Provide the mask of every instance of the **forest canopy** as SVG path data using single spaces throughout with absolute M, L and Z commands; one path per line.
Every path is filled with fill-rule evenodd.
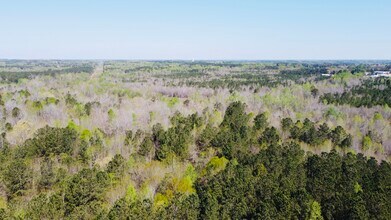
M 250 62 L 206 61 L 18 61 L 6 60 L 0 72 L 0 164 L 0 219 L 391 219 L 391 167 L 390 163 L 391 141 L 390 79 L 385 77 L 369 77 L 365 73 L 389 68 L 390 64 L 385 63 L 330 61 L 287 62 L 279 61 Z

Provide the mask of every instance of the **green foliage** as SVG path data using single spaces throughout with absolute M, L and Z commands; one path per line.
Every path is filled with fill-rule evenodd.
M 153 126 L 153 139 L 157 147 L 155 153 L 155 157 L 160 160 L 166 159 L 169 154 L 173 153 L 180 158 L 184 159 L 188 157 L 188 147 L 192 139 L 192 132 L 194 128 L 201 125 L 201 118 L 197 114 L 193 114 L 187 117 L 183 117 L 181 114 L 176 114 L 171 118 L 172 126 L 166 131 L 164 131 L 160 124 Z
M 376 204 L 382 203 L 384 198 L 370 198 L 376 190 L 376 185 L 372 185 L 371 180 L 366 178 L 372 178 L 377 175 L 377 171 L 380 167 L 376 165 L 374 159 L 367 160 L 360 155 L 347 154 L 343 159 L 334 151 L 328 154 L 324 153 L 320 156 L 316 155 L 309 158 L 307 162 L 307 175 L 308 177 L 307 188 L 316 200 L 322 202 L 322 215 L 326 218 L 369 218 L 373 213 L 377 218 L 380 213 L 371 208 L 376 199 Z M 383 218 L 385 213 L 382 212 Z M 366 197 L 366 202 L 363 201 Z
M 314 98 L 318 96 L 319 94 L 319 90 L 314 86 L 312 86 L 311 89 L 311 93 Z
M 106 136 L 104 132 L 102 130 L 98 129 L 94 129 L 92 132 L 92 135 L 89 140 L 90 144 L 93 145 L 101 147 L 104 145 L 104 139 Z
M 152 153 L 155 147 L 153 142 L 151 138 L 151 137 L 146 136 L 148 137 L 145 137 L 140 146 L 138 153 L 143 156 L 146 157 L 150 156 Z
M 80 139 L 85 141 L 89 141 L 91 139 L 92 135 L 91 131 L 87 129 L 86 129 L 82 131 L 80 135 Z
M 332 106 L 331 106 L 325 111 L 324 116 L 327 118 L 332 118 L 337 119 L 342 117 L 343 116 L 341 112 L 339 110 Z
M 169 204 L 169 200 L 168 196 L 161 193 L 157 193 L 155 196 L 154 203 L 154 207 L 159 207 L 157 208 L 165 207 Z
M 321 208 L 319 203 L 315 201 L 313 201 L 310 205 L 310 213 L 308 219 L 311 220 L 323 220 L 323 218 L 321 214 Z
M 132 141 L 133 137 L 133 133 L 132 130 L 129 130 L 125 131 L 125 137 L 124 144 L 127 146 L 129 146 Z
M 11 197 L 23 194 L 23 191 L 27 190 L 31 181 L 31 172 L 29 168 L 26 163 L 22 160 L 21 159 L 17 159 L 13 161 L 7 166 L 7 167 L 3 175 L 3 179 L 6 186 L 8 190 L 8 196 Z
M 5 130 L 8 131 L 12 131 L 13 129 L 13 125 L 12 127 L 11 123 L 7 122 L 6 124 L 5 122 Z
M 379 113 L 377 111 L 374 115 L 373 119 L 376 121 L 379 120 L 383 120 L 383 116 Z
M 114 113 L 113 109 L 109 109 L 108 114 L 107 112 L 109 120 L 112 121 L 115 117 L 115 111 Z
M 91 159 L 89 154 L 88 153 L 89 147 L 87 142 L 83 140 L 82 140 L 79 145 L 78 154 L 78 159 L 79 159 L 85 164 L 87 164 L 90 159 Z
M 179 102 L 179 101 L 178 97 L 164 97 L 164 99 L 163 99 L 167 104 L 168 107 L 171 108 L 178 104 Z
M 245 104 L 244 104 L 240 102 L 233 102 L 227 107 L 223 121 L 220 126 L 222 127 L 226 127 L 228 128 L 234 132 L 238 132 L 242 129 L 248 125 L 249 117 L 245 112 Z
M 58 155 L 64 153 L 71 154 L 73 150 L 78 142 L 78 136 L 77 132 L 73 129 L 68 127 L 62 128 L 55 128 L 47 126 L 38 130 L 33 138 L 26 141 L 24 145 L 24 148 L 33 155 L 42 156 L 49 156 L 50 154 L 54 154 Z
M 107 208 L 103 202 L 99 201 L 92 201 L 87 204 L 76 207 L 69 215 L 66 214 L 65 216 L 70 219 L 103 219 L 106 217 L 107 213 Z
M 73 120 L 70 120 L 68 123 L 67 128 L 72 129 L 79 132 L 81 131 L 81 127 L 76 124 Z
M 16 118 L 20 117 L 21 112 L 19 108 L 18 107 L 14 107 L 11 112 L 12 117 Z
M 7 219 L 8 217 L 5 209 L 4 208 L 0 208 L 0 219 Z
M 125 199 L 124 198 L 117 200 L 113 207 L 111 209 L 108 214 L 108 219 L 138 219 L 142 220 L 153 219 L 153 215 L 152 206 L 151 202 L 148 200 L 140 201 L 138 200 L 134 202 L 129 202 Z
M 126 192 L 125 199 L 128 202 L 135 202 L 137 198 L 137 194 L 136 190 L 133 185 L 134 184 L 129 184 L 129 185 Z
M 233 102 L 227 107 L 223 121 L 220 125 L 220 130 L 217 134 L 211 141 L 212 146 L 221 150 L 222 155 L 230 159 L 240 156 L 244 152 L 249 150 L 243 146 L 248 140 L 250 132 L 249 131 L 248 124 L 250 116 L 245 113 L 245 104 L 238 102 Z
M 20 94 L 21 97 L 29 98 L 27 97 L 31 96 L 30 92 L 26 89 L 25 90 L 21 90 L 17 92 Z
M 65 97 L 65 103 L 70 106 L 73 106 L 77 104 L 78 102 L 74 96 L 73 96 L 69 93 L 67 93 Z
M 268 125 L 268 123 L 267 118 L 265 113 L 261 113 L 257 115 L 254 119 L 254 128 L 257 130 L 265 129 Z
M 362 144 L 362 149 L 363 151 L 367 151 L 367 150 L 371 149 L 372 145 L 372 141 L 370 137 L 371 136 L 367 136 L 367 135 L 363 137 Z
M 289 131 L 293 126 L 293 122 L 291 118 L 283 118 L 281 121 L 281 126 L 283 131 Z
M 75 115 L 80 121 L 80 118 L 86 115 L 85 109 L 83 105 L 79 103 L 78 103 L 73 106 L 73 110 L 75 114 Z
M 376 79 L 371 79 L 365 80 L 362 84 L 354 86 L 351 88 L 347 89 L 342 93 L 328 93 L 324 94 L 319 98 L 320 102 L 324 102 L 336 104 L 340 105 L 347 104 L 352 106 L 359 107 L 363 106 L 370 107 L 377 105 L 386 105 L 391 106 L 391 79 L 386 79 L 378 78 Z
M 199 199 L 197 195 L 192 194 L 191 196 L 175 195 L 175 196 L 169 204 L 165 207 L 158 210 L 157 211 L 156 215 L 156 219 L 198 219 L 199 215 Z
M 35 110 L 39 111 L 43 109 L 43 103 L 42 105 L 41 101 L 33 101 L 32 106 Z
M 198 174 L 194 167 L 192 166 L 194 165 L 189 164 L 186 169 L 185 173 L 184 174 L 187 178 L 188 176 L 193 183 L 197 178 L 198 176 Z
M 212 175 L 212 176 L 224 170 L 229 161 L 224 157 L 222 157 L 220 158 L 215 156 L 211 159 L 201 173 L 201 176 L 205 176 Z
M 206 148 L 210 143 L 213 138 L 217 133 L 217 128 L 214 128 L 211 124 L 207 124 L 205 128 L 196 140 L 196 143 L 198 147 L 202 150 Z
M 116 179 L 119 179 L 122 175 L 124 172 L 126 167 L 125 166 L 125 159 L 120 154 L 116 154 L 113 158 L 108 164 L 106 169 L 107 173 L 112 174 L 114 175 Z
M 305 154 L 297 151 L 298 146 L 286 148 L 287 152 L 284 156 L 291 156 L 283 161 L 282 156 L 281 148 L 270 148 L 259 155 L 259 156 L 247 158 L 250 160 L 243 164 L 237 164 L 229 163 L 225 170 L 212 177 L 200 180 L 197 184 L 197 190 L 200 200 L 200 218 L 205 219 L 228 218 L 239 219 L 291 218 L 298 217 L 303 218 L 300 205 L 305 199 L 294 195 L 303 195 L 303 167 L 299 162 Z M 266 164 L 266 169 L 270 170 L 269 175 L 264 172 L 257 172 L 258 167 L 261 167 L 262 162 Z M 265 173 L 261 176 L 254 175 L 258 173 Z M 284 188 L 284 190 L 279 190 L 278 185 Z M 274 183 L 279 179 L 278 183 Z
M 261 145 L 266 146 L 275 144 L 279 143 L 280 139 L 279 135 L 276 129 L 277 128 L 272 127 L 268 127 L 262 134 L 262 135 L 258 140 Z
M 351 72 L 345 71 L 341 71 L 343 72 L 339 72 L 339 73 L 334 75 L 333 78 L 333 79 L 338 80 L 342 82 L 347 81 L 352 78 L 354 78 L 354 76 Z
M 334 62 L 236 62 L 232 61 L 212 62 L 163 61 L 159 62 L 96 61 L 91 61 L 105 72 L 101 74 L 73 74 L 57 76 L 42 76 L 33 81 L 21 80 L 17 85 L 3 80 L 27 76 L 23 72 L 5 78 L 0 74 L 3 85 L 0 97 L 1 112 L 0 161 L 0 219 L 391 219 L 391 167 L 389 162 L 368 158 L 351 148 L 352 143 L 362 143 L 362 152 L 378 158 L 387 158 L 388 152 L 389 111 L 388 105 L 390 80 L 384 79 L 346 81 L 350 77 L 358 78 L 360 72 L 391 68 L 388 63 L 356 65 L 354 61 Z M 54 73 L 62 69 L 63 61 L 41 61 L 26 61 L 27 65 L 20 65 L 20 61 L 4 60 L 5 68 L 25 72 L 34 72 L 27 77 L 34 77 L 38 69 L 53 68 Z M 115 113 L 149 106 L 153 109 L 131 111 L 133 125 L 128 124 L 129 119 L 116 118 Z M 93 114 L 104 111 L 109 118 L 108 123 L 91 118 Z M 257 115 L 247 111 L 260 106 L 273 116 L 262 112 Z M 326 90 L 345 90 L 342 94 L 319 94 Z M 337 80 L 321 76 L 321 73 L 337 74 Z M 24 88 L 36 89 L 36 85 L 51 84 L 31 92 Z M 319 96 L 321 103 L 307 107 Z M 300 120 L 294 121 L 286 115 L 296 115 Z M 46 124 L 54 124 L 59 127 L 41 127 Z M 248 100 L 249 107 L 237 100 Z M 274 125 L 281 118 L 280 126 L 272 127 L 269 123 Z M 160 122 L 165 125 L 155 124 L 150 130 L 151 122 Z M 367 109 L 374 105 L 385 105 L 374 109 Z M 63 129 L 64 120 L 69 120 L 68 126 Z M 161 104 L 170 106 L 159 111 Z M 355 109 L 344 104 L 365 108 Z M 343 73 L 340 68 L 355 74 Z M 172 114 L 173 108 L 182 111 Z M 194 87 L 207 87 L 212 89 L 198 89 Z M 325 107 L 321 102 L 333 104 Z M 87 88 L 81 92 L 77 88 Z M 103 100 L 101 104 L 93 100 Z M 39 62 L 39 68 L 33 67 Z
M 4 106 L 4 103 L 5 105 L 3 98 L 3 96 L 0 92 L 0 106 Z
M 70 73 L 80 73 L 82 72 L 89 73 L 93 72 L 94 68 L 91 64 L 83 63 L 75 63 L 71 64 L 67 61 L 54 61 L 50 65 L 46 64 L 40 63 L 42 61 L 28 61 L 34 63 L 32 64 L 38 66 L 42 65 L 40 69 L 30 69 L 24 70 L 26 66 L 30 67 L 30 64 L 24 63 L 26 61 L 10 61 L 9 66 L 18 66 L 21 70 L 19 71 L 3 69 L 0 72 L 0 80 L 3 81 L 15 83 L 22 81 L 22 79 L 27 79 L 38 76 L 51 76 Z M 48 62 L 50 61 L 45 61 Z
M 142 95 L 138 92 L 133 91 L 129 89 L 116 89 L 113 91 L 111 91 L 115 94 L 116 94 L 119 98 L 126 97 L 130 99 L 141 96 Z
M 89 116 L 91 113 L 92 108 L 92 104 L 93 103 L 89 102 L 85 104 L 84 107 L 86 114 L 87 115 Z
M 63 217 L 64 213 L 64 204 L 63 199 L 60 195 L 56 194 L 50 195 L 46 195 L 42 193 L 32 199 L 28 204 L 27 212 L 25 217 L 29 219 L 60 219 Z
M 193 181 L 191 177 L 192 176 L 185 176 L 179 180 L 176 184 L 176 192 L 182 194 L 191 194 L 195 193 L 195 189 L 193 187 Z
M 54 184 L 55 180 L 55 174 L 53 168 L 53 162 L 50 158 L 46 157 L 45 157 L 41 163 L 40 171 L 41 175 L 38 185 L 39 189 L 43 190 L 46 189 L 50 189 L 53 184 Z
M 330 134 L 331 139 L 334 145 L 337 146 L 344 148 L 350 147 L 352 143 L 352 137 L 351 135 L 346 133 L 346 132 L 341 126 L 337 126 Z
M 339 126 L 334 130 L 332 132 L 326 123 L 321 124 L 319 127 L 313 122 L 306 118 L 302 124 L 301 121 L 297 121 L 290 129 L 291 138 L 294 139 L 299 140 L 313 146 L 318 146 L 322 144 L 329 139 L 333 142 L 335 146 L 338 146 L 346 148 L 351 146 L 351 136 L 345 132 L 343 128 Z
M 68 181 L 64 196 L 65 208 L 65 214 L 70 214 L 74 211 L 78 211 L 77 207 L 78 208 L 89 205 L 94 202 L 102 201 L 104 192 L 109 180 L 108 176 L 105 172 L 99 171 L 95 169 L 84 169 L 74 176 Z
M 45 103 L 46 105 L 50 104 L 54 104 L 57 105 L 60 101 L 61 100 L 54 98 L 56 97 L 46 97 L 45 99 Z

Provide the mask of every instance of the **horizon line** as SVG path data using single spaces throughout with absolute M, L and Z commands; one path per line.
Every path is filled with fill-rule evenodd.
M 39 61 L 58 61 L 62 60 L 67 61 L 194 61 L 192 62 L 201 61 L 251 61 L 289 61 L 391 61 L 391 59 L 377 58 L 361 58 L 357 59 L 353 58 L 341 59 L 315 59 L 309 58 L 299 59 L 301 58 L 296 59 L 292 58 L 286 59 L 184 59 L 180 58 L 170 59 L 155 59 L 123 58 L 66 58 L 0 58 L 0 61 L 12 60 Z

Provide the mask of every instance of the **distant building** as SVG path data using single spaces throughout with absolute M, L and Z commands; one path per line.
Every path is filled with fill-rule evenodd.
M 374 78 L 379 77 L 391 77 L 391 72 L 389 71 L 375 71 L 372 73 L 366 73 L 366 75 Z

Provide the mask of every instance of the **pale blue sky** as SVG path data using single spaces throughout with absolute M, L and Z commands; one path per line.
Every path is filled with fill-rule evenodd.
M 0 0 L 0 58 L 40 59 L 214 59 L 391 59 L 391 0 L 385 0 L 288 0 L 259 1 L 251 0 L 186 0 L 150 1 L 146 0 L 132 1 L 107 0 L 103 1 L 81 0 L 46 1 L 40 0 Z

